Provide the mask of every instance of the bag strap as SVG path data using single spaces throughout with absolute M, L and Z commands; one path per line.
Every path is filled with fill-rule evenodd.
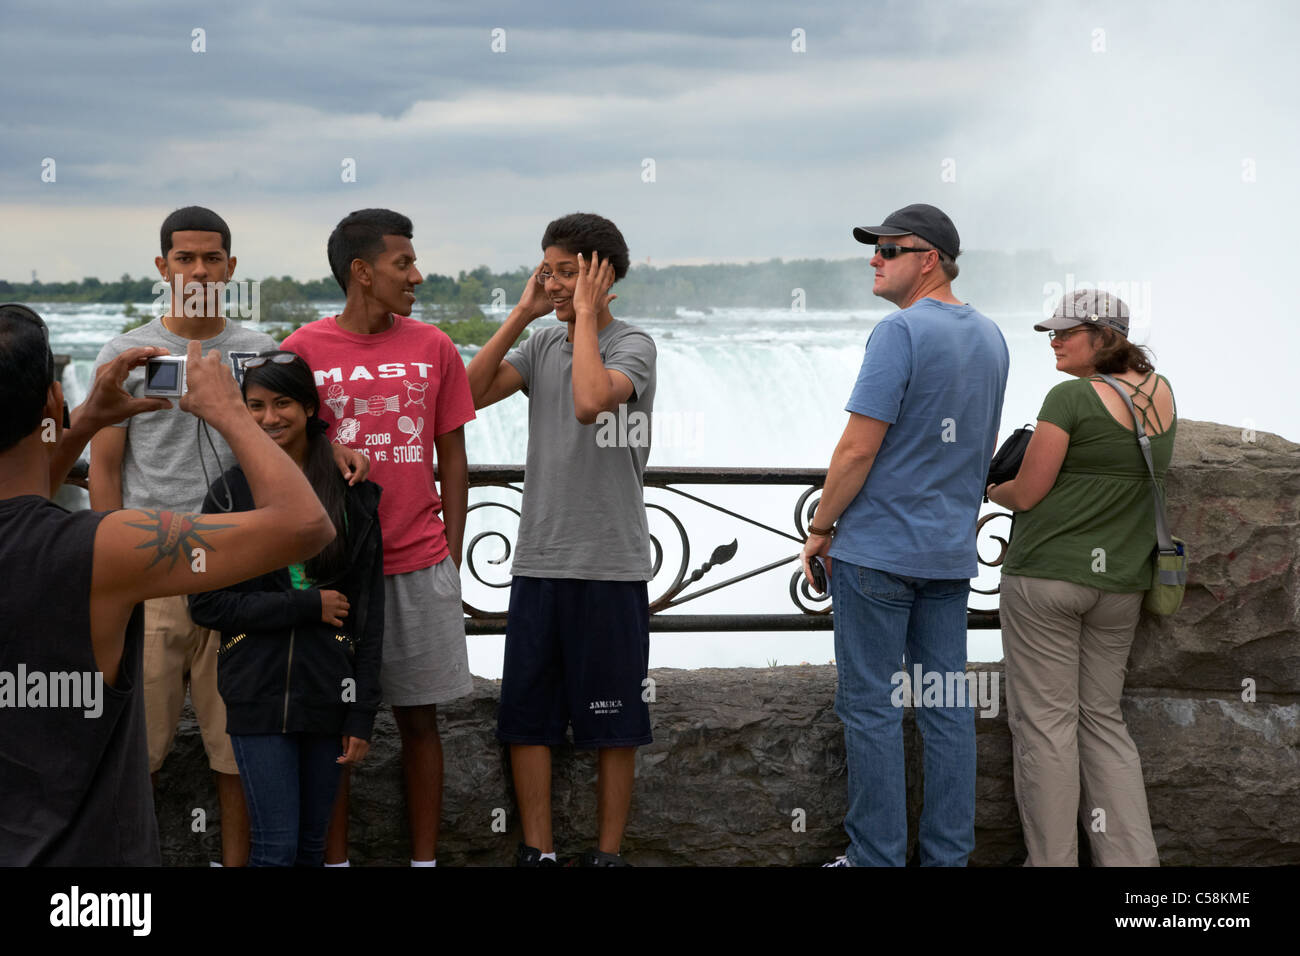
M 1115 378 L 1105 373 L 1097 376 L 1116 390 L 1124 401 L 1133 417 L 1136 435 L 1151 479 L 1157 536 L 1159 550 L 1164 553 L 1177 553 L 1167 524 L 1163 500 L 1156 479 L 1150 445 L 1150 440 L 1128 393 Z

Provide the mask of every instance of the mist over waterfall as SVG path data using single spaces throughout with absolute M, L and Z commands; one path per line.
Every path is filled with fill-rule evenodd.
M 843 313 L 802 314 L 794 327 L 790 313 L 748 310 L 675 320 L 628 320 L 652 334 L 659 352 L 650 466 L 824 467 L 847 418 L 843 407 L 857 373 L 867 335 L 875 319 L 851 319 Z M 486 463 L 522 463 L 527 443 L 526 398 L 521 394 L 481 412 L 475 425 L 467 430 L 467 445 L 472 461 Z

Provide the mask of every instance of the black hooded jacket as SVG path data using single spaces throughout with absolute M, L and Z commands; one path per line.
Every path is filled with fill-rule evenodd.
M 347 735 L 369 740 L 380 699 L 379 679 L 384 621 L 384 590 L 382 542 L 378 511 L 381 488 L 370 481 L 348 488 L 346 495 L 347 566 L 342 573 L 307 590 L 294 589 L 288 567 L 223 589 L 189 596 L 191 615 L 196 624 L 221 631 L 222 639 L 218 654 L 218 687 L 227 709 L 227 733 L 254 734 L 302 732 Z M 345 594 L 351 607 L 341 629 L 322 621 L 321 590 L 336 590 Z M 255 508 L 243 469 L 237 466 L 226 472 L 235 512 Z M 220 480 L 212 486 L 202 508 L 205 513 L 221 513 L 213 493 L 225 497 Z

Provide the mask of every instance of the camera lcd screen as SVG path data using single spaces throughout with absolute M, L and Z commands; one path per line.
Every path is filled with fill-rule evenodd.
M 178 364 L 169 362 L 160 362 L 156 363 L 150 363 L 147 387 L 151 389 L 175 389 L 178 381 Z

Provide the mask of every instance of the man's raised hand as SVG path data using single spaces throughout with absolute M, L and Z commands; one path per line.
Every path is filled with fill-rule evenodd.
M 186 367 L 186 391 L 180 402 L 181 409 L 217 426 L 223 417 L 238 413 L 248 416 L 240 391 L 230 367 L 222 364 L 219 351 L 214 349 L 202 356 L 200 342 L 194 339 L 188 345 Z
M 539 263 L 525 283 L 525 287 L 518 303 L 516 310 L 522 313 L 527 322 L 531 322 L 554 311 L 554 305 L 542 284 L 538 281 L 538 277 L 544 267 L 544 263 Z
M 159 347 L 129 348 L 100 367 L 87 395 L 78 410 L 95 429 L 119 423 L 137 414 L 171 408 L 171 402 L 164 398 L 134 398 L 122 388 L 131 369 L 147 364 L 148 358 L 167 354 L 167 349 Z
M 580 316 L 586 312 L 598 317 L 618 295 L 607 294 L 615 279 L 614 269 L 610 260 L 601 261 L 598 253 L 593 251 L 591 259 L 587 261 L 580 252 L 578 256 L 578 278 L 573 296 L 574 312 Z

